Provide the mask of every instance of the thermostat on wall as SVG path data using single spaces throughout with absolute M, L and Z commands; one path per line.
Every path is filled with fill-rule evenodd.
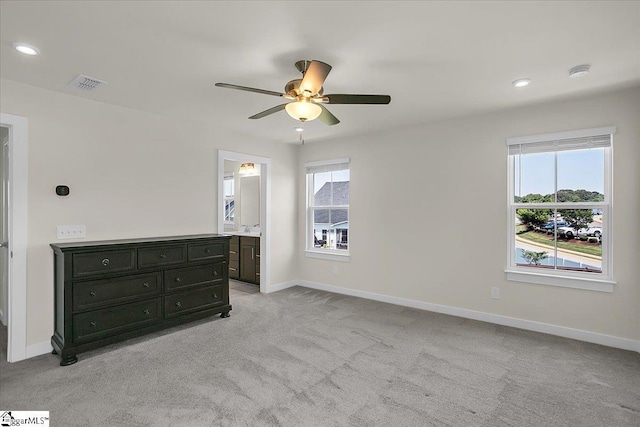
M 69 191 L 69 187 L 64 185 L 58 185 L 56 188 L 56 194 L 60 196 L 65 196 L 69 195 L 70 189 Z

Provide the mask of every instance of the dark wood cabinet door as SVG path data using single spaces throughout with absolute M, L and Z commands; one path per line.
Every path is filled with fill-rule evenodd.
M 251 237 L 240 237 L 240 279 L 247 282 L 256 283 L 256 273 L 255 262 L 256 257 L 255 244 L 255 238 Z

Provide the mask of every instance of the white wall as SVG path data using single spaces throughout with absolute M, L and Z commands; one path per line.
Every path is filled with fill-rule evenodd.
M 640 339 L 640 233 L 638 227 L 640 216 L 640 87 L 575 100 L 541 104 L 484 115 L 356 137 L 306 144 L 301 150 L 297 179 L 304 183 L 304 162 L 345 157 L 351 157 L 350 212 L 350 263 L 345 263 L 304 257 L 305 187 L 298 187 L 298 235 L 300 279 L 312 282 L 540 322 L 636 340 Z M 505 281 L 504 271 L 507 260 L 506 204 L 507 168 L 505 138 L 510 137 L 596 127 L 615 124 L 618 130 L 614 138 L 613 242 L 615 289 L 614 294 Z M 501 288 L 501 300 L 490 299 L 490 287 Z M 381 224 L 394 228 L 381 231 Z M 339 269 L 338 275 L 333 274 L 333 266 Z
M 49 340 L 53 330 L 53 256 L 49 244 L 56 241 L 56 226 L 64 224 L 84 224 L 87 228 L 87 240 L 178 235 L 217 232 L 217 150 L 221 149 L 272 158 L 272 192 L 274 211 L 272 217 L 272 285 L 297 279 L 295 243 L 296 206 L 295 202 L 298 154 L 296 146 L 249 140 L 244 136 L 223 133 L 214 122 L 173 122 L 164 117 L 46 90 L 2 79 L 1 112 L 27 117 L 29 121 L 29 138 L 27 290 L 28 317 L 27 345 L 36 344 Z M 70 186 L 70 195 L 65 198 L 55 195 L 55 186 L 61 184 Z
M 626 90 L 571 101 L 542 104 L 503 112 L 339 140 L 308 143 L 303 147 L 250 140 L 241 135 L 223 133 L 214 122 L 173 123 L 163 117 L 54 92 L 2 79 L 1 111 L 29 118 L 28 344 L 48 341 L 53 329 L 53 259 L 49 243 L 56 241 L 56 224 L 86 224 L 89 240 L 216 232 L 217 149 L 240 152 L 272 158 L 272 285 L 299 279 L 552 324 L 640 340 L 640 261 L 640 235 L 637 231 L 640 214 L 640 125 L 640 89 Z M 619 129 L 614 138 L 614 275 L 618 283 L 613 294 L 505 281 L 503 270 L 506 265 L 506 137 L 594 127 L 614 124 Z M 350 263 L 337 263 L 304 257 L 304 161 L 351 157 Z M 71 195 L 65 198 L 54 195 L 58 184 L 70 185 Z M 501 287 L 501 300 L 490 300 L 490 287 Z M 399 225 L 389 232 L 380 232 L 380 224 Z M 405 206 L 402 215 L 387 206 Z M 465 249 L 481 241 L 480 250 Z M 334 264 L 340 269 L 337 277 L 331 273 Z M 411 186 L 398 185 L 398 181 L 411 182 Z
M 4 185 L 3 181 L 4 167 L 4 144 L 9 141 L 9 128 L 0 126 L 0 242 L 4 242 L 5 240 L 3 224 L 5 220 L 4 215 L 4 209 L 2 206 L 4 203 Z M 8 296 L 7 291 L 8 284 L 3 280 L 4 275 L 7 267 L 4 264 L 4 258 L 0 262 L 0 322 L 6 326 L 7 320 L 6 318 L 8 314 L 5 305 Z

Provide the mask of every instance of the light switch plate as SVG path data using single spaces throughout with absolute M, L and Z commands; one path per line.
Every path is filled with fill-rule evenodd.
M 57 227 L 57 239 L 67 239 L 86 238 L 86 225 L 62 225 Z

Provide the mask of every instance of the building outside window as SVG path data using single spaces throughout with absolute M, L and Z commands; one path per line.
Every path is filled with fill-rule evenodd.
M 350 178 L 349 159 L 341 159 L 332 161 L 307 163 L 306 167 L 307 185 L 307 251 L 324 252 L 345 255 L 349 255 L 349 192 Z
M 611 157 L 612 138 L 615 128 L 610 127 L 532 136 L 507 139 L 509 166 L 509 265 L 507 271 L 508 279 L 606 291 L 612 291 L 611 252 Z

